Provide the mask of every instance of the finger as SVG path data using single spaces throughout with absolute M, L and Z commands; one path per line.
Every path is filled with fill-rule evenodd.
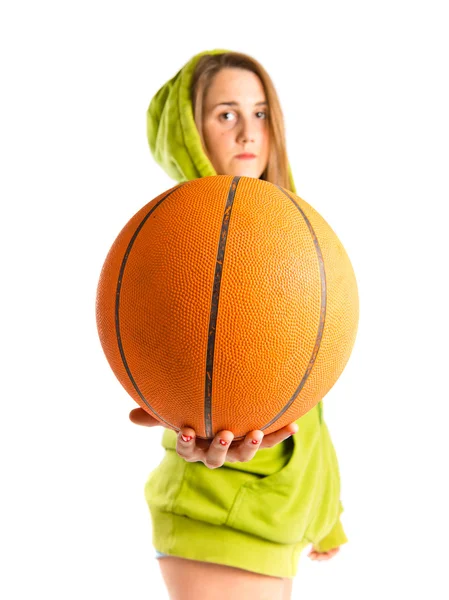
M 198 449 L 199 449 L 196 445 L 196 437 L 195 432 L 192 428 L 184 427 L 179 431 L 177 438 L 176 450 L 178 454 L 188 462 L 196 462 L 198 459 Z
M 255 430 L 248 433 L 238 446 L 231 448 L 228 452 L 228 457 L 226 460 L 233 462 L 237 461 L 244 462 L 250 461 L 254 456 L 261 445 L 264 435 L 261 430 Z
M 205 454 L 203 462 L 209 468 L 214 469 L 223 465 L 226 460 L 228 450 L 235 435 L 230 431 L 225 430 L 218 433 L 214 438 Z
M 329 551 L 330 552 L 316 552 L 315 555 L 315 560 L 329 560 L 334 555 L 333 553 Z
M 298 431 L 299 427 L 296 423 L 292 423 L 281 429 L 277 431 L 270 434 L 265 435 L 260 447 L 261 448 L 270 448 L 283 441 Z
M 309 558 L 310 556 L 311 560 L 315 560 L 319 561 L 324 559 L 325 560 L 329 558 L 325 553 L 324 553 L 313 552 L 309 554 Z
M 158 425 L 162 425 L 157 419 L 153 417 L 141 408 L 137 408 L 132 410 L 129 414 L 129 418 L 133 423 L 138 425 L 150 427 Z

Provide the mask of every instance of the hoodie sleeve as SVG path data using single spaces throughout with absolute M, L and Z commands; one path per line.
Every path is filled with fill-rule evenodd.
M 342 504 L 340 500 L 340 508 L 341 510 L 340 515 L 337 521 L 332 529 L 320 542 L 313 545 L 314 549 L 320 552 L 326 552 L 334 548 L 336 548 L 348 542 L 343 526 L 341 522 L 341 514 L 344 509 Z
M 321 400 L 318 404 L 319 418 L 322 430 L 322 442 L 327 451 L 328 462 L 332 470 L 334 481 L 333 489 L 337 490 L 339 500 L 338 501 L 339 506 L 338 517 L 332 528 L 323 538 L 318 541 L 314 540 L 313 545 L 314 549 L 320 552 L 325 552 L 338 547 L 348 542 L 341 520 L 341 514 L 344 510 L 340 497 L 340 476 L 337 456 L 335 450 L 327 425 L 324 419 L 324 410 L 323 403 Z M 331 498 L 325 499 L 332 504 Z

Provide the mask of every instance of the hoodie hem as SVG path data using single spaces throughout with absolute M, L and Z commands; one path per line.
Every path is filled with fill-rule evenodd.
M 152 534 L 153 545 L 159 552 L 188 559 L 220 564 L 271 576 L 285 578 L 293 578 L 297 573 L 298 564 L 301 552 L 310 542 L 306 540 L 293 544 L 278 544 L 223 525 L 216 525 L 150 507 L 153 525 Z

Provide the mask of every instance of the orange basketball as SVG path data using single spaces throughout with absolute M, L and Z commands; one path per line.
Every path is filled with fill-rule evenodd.
M 168 428 L 178 431 L 184 426 L 192 427 L 199 438 L 212 439 L 219 430 L 232 430 L 236 439 L 242 439 L 251 429 L 271 433 L 298 419 L 317 404 L 335 384 L 351 355 L 358 324 L 358 296 L 355 276 L 349 259 L 339 239 L 323 218 L 307 202 L 280 186 L 255 178 L 218 175 L 181 183 L 160 195 L 137 212 L 123 228 L 107 255 L 98 284 L 96 310 L 98 332 L 107 360 L 123 387 L 142 408 Z

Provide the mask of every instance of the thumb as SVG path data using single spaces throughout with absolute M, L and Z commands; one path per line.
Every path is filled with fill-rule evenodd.
M 161 425 L 160 421 L 153 417 L 141 408 L 137 408 L 132 410 L 129 414 L 129 420 L 135 424 L 143 426 L 152 427 L 159 425 Z

